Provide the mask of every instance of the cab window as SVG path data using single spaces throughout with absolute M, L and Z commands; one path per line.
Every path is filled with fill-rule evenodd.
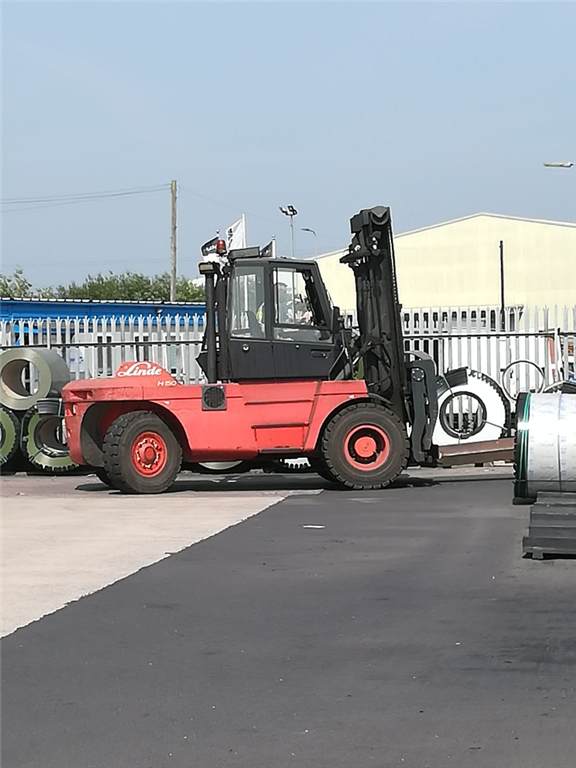
M 273 335 L 276 340 L 311 341 L 328 340 L 331 335 L 318 298 L 311 271 L 291 268 L 285 266 L 273 269 L 274 322 Z
M 249 267 L 236 267 L 231 281 L 230 292 L 230 335 L 234 337 L 255 338 L 264 338 L 264 268 L 259 266 L 251 266 Z

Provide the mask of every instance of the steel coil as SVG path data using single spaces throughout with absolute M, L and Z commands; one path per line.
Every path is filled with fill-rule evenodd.
M 576 381 L 570 380 L 565 380 L 550 385 L 543 390 L 544 393 L 557 392 L 565 393 L 570 394 L 576 394 Z
M 4 466 L 14 457 L 19 448 L 20 426 L 20 422 L 17 415 L 4 406 L 0 405 L 0 465 Z
M 15 411 L 26 411 L 35 405 L 39 399 L 51 396 L 59 396 L 64 385 L 70 381 L 71 376 L 69 368 L 64 359 L 53 350 L 22 347 L 4 351 L 0 356 L 0 404 Z M 33 365 L 37 372 L 37 387 L 34 391 L 34 382 L 30 381 L 26 385 L 25 377 L 33 378 L 31 371 Z
M 63 420 L 61 416 L 55 415 L 41 416 L 36 406 L 27 411 L 22 421 L 21 448 L 24 454 L 32 466 L 45 472 L 59 474 L 65 473 L 74 469 L 78 466 L 71 460 L 65 437 Z
M 509 433 L 510 410 L 508 400 L 498 383 L 481 372 L 461 368 L 448 372 L 437 379 L 438 409 L 438 416 L 433 435 L 433 442 L 437 445 L 452 445 L 497 440 Z
M 517 426 L 515 438 L 515 497 L 522 499 L 535 499 L 540 491 L 576 493 L 576 395 L 564 393 L 545 393 L 539 394 L 525 393 L 518 398 L 517 409 Z
M 220 462 L 199 462 L 195 468 L 202 473 L 207 474 L 221 474 L 234 473 L 233 470 L 237 470 L 237 473 L 241 473 L 246 470 L 241 467 L 246 463 L 240 459 L 236 461 Z
M 65 410 L 62 398 L 50 397 L 52 398 L 40 398 L 36 404 L 37 411 L 41 417 L 48 416 L 59 416 L 63 419 Z

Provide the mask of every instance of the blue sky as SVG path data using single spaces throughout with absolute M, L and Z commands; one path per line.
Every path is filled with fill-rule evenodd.
M 573 3 L 169 2 L 4 2 L 2 6 L 2 200 L 153 187 L 179 180 L 178 272 L 195 277 L 202 243 L 245 213 L 250 244 L 265 244 L 274 233 L 281 253 L 289 253 L 289 225 L 277 206 L 295 204 L 296 254 L 306 257 L 348 245 L 349 218 L 363 207 L 390 205 L 396 233 L 482 211 L 533 218 L 574 221 L 576 214 L 576 170 L 543 169 L 544 161 L 576 161 L 576 7 Z M 2 272 L 9 273 L 20 264 L 35 285 L 66 283 L 100 271 L 131 269 L 153 274 L 169 268 L 170 192 L 164 191 L 63 206 L 3 205 Z M 314 228 L 317 238 L 300 227 Z

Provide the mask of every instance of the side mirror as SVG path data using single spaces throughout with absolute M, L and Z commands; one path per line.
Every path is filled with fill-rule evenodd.
M 332 311 L 331 330 L 334 336 L 335 336 L 339 333 L 343 326 L 343 320 L 341 316 L 339 307 L 334 306 Z

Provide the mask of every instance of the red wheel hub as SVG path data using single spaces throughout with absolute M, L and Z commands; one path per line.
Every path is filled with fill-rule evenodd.
M 366 435 L 368 436 L 361 437 L 357 439 L 354 448 L 359 457 L 366 459 L 372 457 L 376 451 L 377 445 L 375 440 L 372 436 Z
M 366 424 L 354 427 L 347 434 L 344 441 L 344 451 L 347 462 L 355 468 L 365 471 L 371 471 L 380 467 L 387 461 L 390 453 L 390 442 L 387 434 L 383 429 L 374 425 Z
M 147 431 L 138 435 L 134 441 L 131 454 L 132 462 L 133 466 L 139 474 L 149 477 L 159 474 L 165 466 L 167 458 L 167 447 L 164 438 L 156 432 L 152 431 Z

